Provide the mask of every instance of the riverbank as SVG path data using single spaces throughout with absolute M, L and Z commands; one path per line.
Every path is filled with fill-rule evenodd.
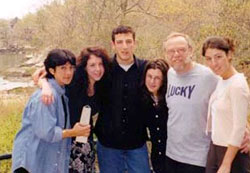
M 43 65 L 44 53 L 45 51 L 41 52 L 35 52 L 28 54 L 21 54 L 19 53 L 15 54 L 11 53 L 7 54 L 0 54 L 0 92 L 4 91 L 8 91 L 17 88 L 34 87 L 34 85 L 32 81 L 32 75 L 35 71 L 36 69 L 41 67 Z
M 7 91 L 14 89 L 19 88 L 34 87 L 34 85 L 32 81 L 30 80 L 32 79 L 27 80 L 29 79 L 25 79 L 25 81 L 22 79 L 21 81 L 23 82 L 19 82 L 14 79 L 11 79 L 14 81 L 9 81 L 2 78 L 4 77 L 0 77 L 0 92 Z

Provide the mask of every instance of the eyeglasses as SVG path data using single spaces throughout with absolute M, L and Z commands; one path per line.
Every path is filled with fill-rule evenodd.
M 187 50 L 186 48 L 179 48 L 175 49 L 171 49 L 167 50 L 167 54 L 170 56 L 172 56 L 176 53 L 178 53 L 180 55 L 184 54 Z

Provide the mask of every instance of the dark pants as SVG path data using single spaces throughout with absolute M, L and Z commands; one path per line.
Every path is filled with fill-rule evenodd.
M 21 167 L 21 168 L 16 169 L 14 172 L 15 173 L 29 173 L 27 170 Z
M 151 155 L 151 160 L 154 172 L 157 173 L 167 173 L 167 171 L 165 169 L 165 163 L 166 163 L 165 161 L 165 157 L 167 156 L 163 155 L 159 157 L 160 156 L 156 157 L 158 156 L 155 157 Z
M 225 154 L 227 149 L 227 147 L 218 146 L 211 143 L 208 155 L 206 169 L 206 173 L 216 173 L 221 165 Z M 250 173 L 250 158 L 248 154 L 243 154 L 239 152 L 238 152 L 232 164 L 231 171 L 233 173 Z
M 205 168 L 203 167 L 198 166 L 194 165 L 187 164 L 176 161 L 166 156 L 166 170 L 167 172 L 165 173 L 205 173 Z

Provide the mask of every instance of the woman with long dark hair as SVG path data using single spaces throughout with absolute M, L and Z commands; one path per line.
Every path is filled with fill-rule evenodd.
M 145 67 L 143 76 L 142 85 L 142 103 L 143 103 L 142 107 L 143 113 L 145 117 L 145 123 L 149 130 L 150 134 L 150 138 L 152 145 L 151 156 L 151 160 L 154 172 L 159 173 L 165 173 L 165 155 L 166 149 L 167 129 L 168 109 L 166 105 L 165 97 L 167 88 L 167 78 L 168 64 L 162 59 L 155 59 L 157 60 L 152 60 L 147 63 Z
M 97 104 L 98 100 L 96 94 L 96 89 L 102 85 L 104 81 L 107 76 L 109 69 L 109 64 L 110 60 L 108 55 L 105 49 L 98 47 L 89 47 L 83 49 L 78 57 L 79 64 L 77 65 L 73 81 L 69 87 L 68 86 L 69 107 L 71 118 L 71 126 L 80 121 L 81 112 L 84 105 L 89 105 L 91 108 L 91 115 L 95 115 L 98 110 Z M 93 172 L 94 168 L 95 155 L 93 137 L 93 118 L 90 119 L 90 124 L 92 128 L 91 133 L 88 139 L 88 143 L 79 143 L 73 140 L 71 153 L 70 168 L 70 172 L 79 172 L 89 173 Z

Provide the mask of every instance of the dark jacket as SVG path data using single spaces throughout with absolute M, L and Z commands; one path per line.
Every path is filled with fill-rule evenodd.
M 138 58 L 134 57 L 135 63 L 130 67 L 128 71 L 124 71 L 119 65 L 116 60 L 116 57 L 113 58 L 110 74 L 110 77 L 106 84 L 102 89 L 97 89 L 101 92 L 97 93 L 100 100 L 100 107 L 99 116 L 96 124 L 95 131 L 99 141 L 103 146 L 119 149 L 133 149 L 141 147 L 145 144 L 146 138 L 147 137 L 145 125 L 143 120 L 144 116 L 140 108 L 140 84 L 144 67 L 145 65 L 145 61 L 137 59 Z
M 142 107 L 144 107 L 143 112 L 145 116 L 145 123 L 149 130 L 150 134 L 150 140 L 152 144 L 151 156 L 151 160 L 153 167 L 154 171 L 157 173 L 164 173 L 165 169 L 164 167 L 165 163 L 164 159 L 165 159 L 166 146 L 167 134 L 167 125 L 168 113 L 168 109 L 165 102 L 156 105 L 152 98 L 147 98 L 147 101 L 144 100 Z

